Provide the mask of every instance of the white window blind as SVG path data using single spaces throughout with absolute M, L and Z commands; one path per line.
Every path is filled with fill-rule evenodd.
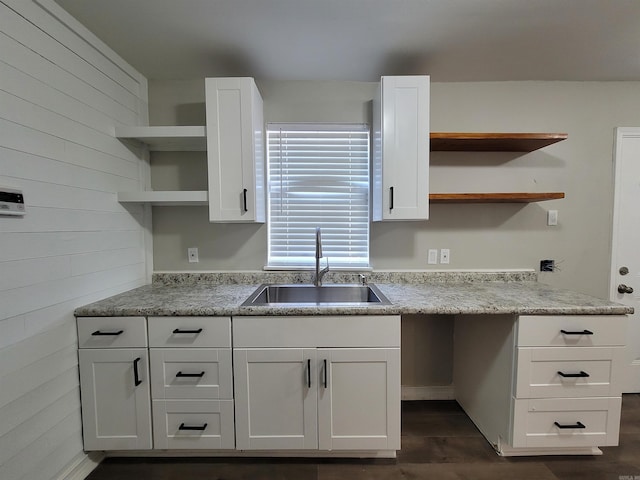
M 319 226 L 322 232 L 323 266 L 327 257 L 331 267 L 369 267 L 369 128 L 365 125 L 353 125 L 269 124 L 267 133 L 268 203 L 268 267 L 305 267 L 315 265 L 315 229 Z

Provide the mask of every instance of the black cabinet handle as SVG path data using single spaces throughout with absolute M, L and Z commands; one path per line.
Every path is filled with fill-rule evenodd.
M 394 186 L 390 187 L 390 197 L 389 210 L 392 210 L 394 207 Z
M 176 377 L 203 377 L 205 373 L 205 371 L 203 371 L 199 373 L 183 373 L 182 371 L 178 371 L 180 372 L 177 372 Z
M 201 431 L 205 430 L 208 424 L 204 423 L 203 425 L 197 426 L 190 426 L 186 425 L 183 423 L 182 422 L 178 429 L 181 430 Z
M 327 361 L 325 358 L 323 361 L 324 365 L 323 372 L 323 384 L 324 388 L 327 388 L 328 384 L 328 378 Z
M 565 335 L 593 335 L 593 332 L 589 330 L 575 331 L 569 331 L 562 329 L 561 328 L 561 333 Z
M 134 374 L 134 382 L 135 386 L 139 386 L 142 382 L 139 377 L 138 365 L 139 361 L 140 363 L 141 357 L 137 357 L 133 362 Z
M 173 330 L 174 335 L 175 334 L 198 334 L 202 332 L 203 330 L 202 328 L 196 329 L 181 329 L 177 328 Z
M 589 374 L 583 371 L 581 371 L 578 373 L 565 373 L 561 371 L 556 372 L 561 376 L 565 378 L 585 378 L 590 376 Z
M 245 188 L 244 190 L 243 188 L 243 208 L 244 212 L 248 212 L 247 201 L 247 191 L 249 191 Z
M 564 425 L 556 421 L 554 424 L 557 428 L 562 429 L 585 429 L 586 427 L 583 423 L 579 422 L 579 421 L 574 424 Z
M 307 387 L 310 388 L 311 386 L 311 361 L 309 358 L 307 361 Z
M 90 334 L 93 336 L 116 336 L 120 335 L 125 332 L 124 331 L 124 330 L 113 331 L 109 332 L 105 332 L 98 330 Z

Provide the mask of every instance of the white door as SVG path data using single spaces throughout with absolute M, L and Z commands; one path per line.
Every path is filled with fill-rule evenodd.
M 629 316 L 629 326 L 627 347 L 628 369 L 622 392 L 640 392 L 640 128 L 617 128 L 616 132 L 615 155 L 615 189 L 611 271 L 610 282 L 610 300 L 634 307 L 636 313 Z
M 343 349 L 318 349 L 319 382 L 318 419 L 319 448 L 323 450 L 400 450 L 400 352 L 399 348 L 355 349 L 341 348 Z
M 239 450 L 317 449 L 317 398 L 318 376 L 316 369 L 316 349 L 304 349 L 288 348 L 286 349 L 234 349 L 234 369 L 236 416 L 236 446 Z
M 147 349 L 79 349 L 79 362 L 82 399 L 82 413 L 84 446 L 84 450 L 133 450 L 152 449 L 151 422 L 151 409 Z

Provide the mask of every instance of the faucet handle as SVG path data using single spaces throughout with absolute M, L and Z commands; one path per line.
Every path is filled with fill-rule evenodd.
M 363 274 L 359 274 L 360 281 L 363 286 L 366 286 L 367 284 L 367 279 L 365 275 Z

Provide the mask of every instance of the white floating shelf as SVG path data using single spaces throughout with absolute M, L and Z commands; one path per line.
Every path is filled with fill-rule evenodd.
M 138 192 L 118 192 L 118 201 L 122 203 L 146 203 L 155 206 L 208 206 L 208 191 L 140 191 Z
M 115 136 L 120 139 L 132 139 L 140 141 L 148 145 L 151 151 L 206 151 L 206 130 L 204 126 L 128 126 L 124 127 L 116 127 L 115 132 Z

